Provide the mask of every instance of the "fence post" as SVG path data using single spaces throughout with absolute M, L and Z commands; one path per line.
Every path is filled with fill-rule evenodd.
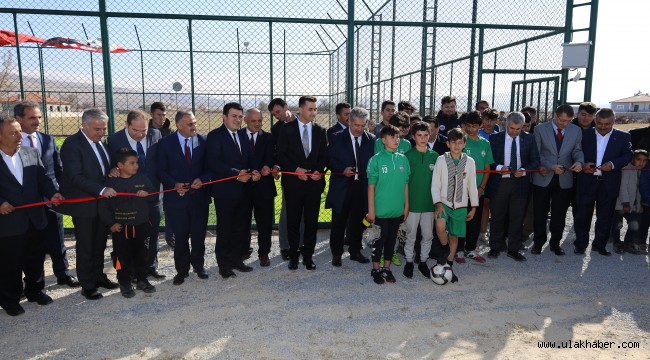
M 188 30 L 189 49 L 190 53 L 190 59 L 191 91 L 192 111 L 196 116 L 195 97 L 195 81 L 194 74 L 193 51 L 192 28 L 192 19 L 189 19 Z
M 14 11 L 13 17 L 15 36 L 16 47 L 17 59 L 19 78 L 20 94 L 21 100 L 25 100 L 24 88 L 22 68 L 21 60 L 20 47 L 17 22 L 17 15 Z M 45 101 L 45 99 L 42 100 Z
M 598 7 L 598 0 L 591 0 L 590 11 L 591 11 L 590 15 L 589 38 L 590 43 L 588 63 L 586 71 L 585 82 L 584 97 L 584 101 L 591 101 L 591 97 L 593 78 L 594 56 L 595 52 L 596 32 L 597 25 Z
M 354 86 L 357 84 L 354 84 L 354 53 L 355 49 L 354 38 L 354 34 L 355 0 L 348 0 L 348 39 L 346 53 L 346 60 L 347 64 L 346 69 L 346 99 L 349 104 L 354 104 Z
M 109 135 L 113 134 L 115 130 L 115 124 L 113 104 L 112 82 L 112 78 L 110 60 L 110 48 L 109 35 L 107 21 L 108 18 L 106 14 L 106 0 L 99 0 L 100 16 L 100 22 L 102 46 L 102 54 L 104 73 L 105 100 L 106 104 L 106 113 L 109 117 L 108 124 L 108 131 Z
M 471 35 L 470 55 L 469 76 L 469 81 L 467 103 L 467 110 L 469 111 L 473 108 L 472 105 L 473 92 L 474 80 L 474 72 L 475 62 L 474 58 L 476 55 L 475 49 L 476 35 L 476 28 L 472 26 Z M 476 24 L 477 20 L 477 6 L 478 0 L 473 0 L 472 19 L 472 25 Z

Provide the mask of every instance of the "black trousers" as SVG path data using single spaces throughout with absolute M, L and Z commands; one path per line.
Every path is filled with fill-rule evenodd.
M 475 250 L 477 246 L 477 243 L 480 232 L 482 212 L 483 212 L 484 197 L 480 195 L 478 206 L 475 211 L 474 216 L 471 220 L 466 222 L 466 237 L 458 239 L 458 252 L 463 251 L 469 252 Z M 471 204 L 468 198 L 468 209 L 471 209 Z
M 60 279 L 70 275 L 67 254 L 67 249 L 64 242 L 64 235 L 63 216 L 60 214 L 45 208 L 48 225 L 45 230 L 47 239 L 47 253 L 49 253 L 52 263 L 52 270 L 57 279 Z
M 196 269 L 202 269 L 204 265 L 205 247 L 205 240 L 208 217 L 208 204 L 191 204 L 185 208 L 169 208 L 165 209 L 168 221 L 168 225 L 172 228 L 175 238 L 174 257 L 175 267 L 178 274 L 188 274 L 190 265 Z M 190 235 L 191 237 L 191 250 L 190 247 Z
M 566 215 L 573 196 L 573 189 L 564 189 L 560 188 L 559 175 L 554 175 L 549 185 L 544 187 L 533 185 L 533 198 L 534 206 L 533 210 L 534 224 L 534 247 L 541 249 L 547 240 L 547 217 L 550 209 L 551 217 L 549 226 L 550 234 L 550 247 L 559 247 L 563 234 L 566 223 Z
M 149 206 L 149 222 L 151 226 L 150 234 L 150 238 L 147 255 L 147 264 L 148 270 L 153 270 L 157 269 L 158 265 L 158 261 L 157 256 L 159 248 L 158 238 L 159 232 L 159 228 L 162 215 L 162 204 L 156 203 Z
M 107 276 L 103 273 L 104 263 L 104 254 L 106 247 L 108 232 L 108 228 L 101 224 L 99 217 L 88 218 L 76 217 L 72 216 L 74 228 L 74 232 L 76 240 L 76 252 L 77 276 L 84 290 L 93 290 L 97 288 L 96 283 Z
M 372 262 L 377 264 L 383 254 L 385 260 L 391 260 L 394 252 L 395 244 L 400 224 L 404 221 L 403 216 L 392 218 L 375 218 L 375 224 L 381 227 L 380 238 L 373 243 Z M 383 264 L 379 265 L 383 267 Z
M 245 238 L 247 234 L 245 230 L 244 222 L 246 211 L 248 204 L 245 197 L 230 199 L 214 199 L 215 208 L 217 220 L 216 231 L 217 235 L 216 239 L 215 250 L 216 259 L 220 270 L 228 270 L 232 269 L 233 265 L 242 261 L 243 251 L 243 246 L 246 242 Z
M 258 234 L 258 256 L 268 256 L 271 248 L 272 228 L 275 212 L 274 204 L 275 198 L 271 196 L 260 196 L 255 191 L 247 197 L 247 201 L 244 218 L 244 241 L 242 244 L 242 254 L 245 254 L 251 246 L 251 225 L 253 216 L 254 216 Z
M 300 220 L 304 218 L 304 246 L 301 252 L 304 259 L 311 259 L 315 248 L 318 225 L 318 221 L 321 198 L 321 192 L 312 187 L 302 186 L 304 187 L 294 188 L 284 187 L 287 210 L 287 225 L 290 255 L 292 259 L 297 259 L 300 243 Z
M 582 250 L 586 249 L 589 243 L 589 236 L 595 203 L 596 209 L 595 236 L 592 245 L 592 249 L 604 249 L 610 236 L 614 213 L 615 203 L 618 193 L 609 192 L 604 185 L 596 176 L 588 175 L 579 177 L 577 204 L 577 211 L 574 226 L 576 237 L 574 244 L 576 248 Z
M 3 308 L 7 305 L 18 305 L 23 291 L 23 282 L 22 275 L 23 271 L 25 275 L 25 284 L 24 293 L 28 298 L 42 291 L 44 287 L 44 278 L 43 267 L 45 255 L 46 244 L 45 240 L 46 234 L 42 231 L 37 230 L 31 223 L 26 233 L 16 236 L 0 237 L 0 304 Z
M 330 236 L 330 248 L 333 256 L 341 256 L 344 251 L 344 238 L 347 229 L 347 237 L 349 242 L 349 246 L 348 250 L 350 254 L 358 253 L 362 247 L 361 241 L 364 228 L 362 221 L 366 214 L 363 193 L 366 187 L 362 181 L 357 181 L 351 180 L 344 200 L 343 207 L 341 212 L 332 211 L 332 220 Z
M 151 233 L 152 225 L 148 222 L 137 225 L 126 225 L 122 224 L 122 231 L 111 233 L 113 245 L 113 252 L 112 256 L 115 270 L 116 268 L 118 282 L 123 285 L 128 285 L 133 277 L 138 280 L 145 280 L 148 270 L 147 261 L 148 251 L 151 241 Z
M 491 194 L 490 203 L 491 218 L 490 223 L 490 232 L 489 245 L 491 250 L 504 251 L 519 251 L 522 242 L 523 222 L 527 201 L 527 193 L 520 193 L 518 181 L 528 181 L 528 178 L 505 178 L 500 181 L 498 188 L 494 194 Z M 507 248 L 505 241 L 506 227 L 507 226 L 508 241 Z

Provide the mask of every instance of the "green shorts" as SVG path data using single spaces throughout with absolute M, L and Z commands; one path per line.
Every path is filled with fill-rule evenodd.
M 453 209 L 442 203 L 445 213 L 440 214 L 437 219 L 444 219 L 446 222 L 446 228 L 449 234 L 449 235 L 457 237 L 466 237 L 466 217 L 468 212 L 466 208 Z

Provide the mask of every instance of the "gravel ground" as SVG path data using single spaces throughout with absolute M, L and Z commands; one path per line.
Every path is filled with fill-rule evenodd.
M 397 283 L 377 285 L 371 281 L 369 264 L 362 265 L 344 258 L 342 268 L 332 268 L 328 240 L 329 230 L 320 230 L 316 254 L 317 271 L 307 271 L 302 265 L 292 273 L 280 257 L 275 236 L 270 268 L 260 268 L 255 255 L 248 261 L 256 270 L 227 280 L 218 276 L 214 254 L 214 234 L 207 239 L 206 267 L 210 273 L 209 280 L 201 280 L 192 274 L 182 286 L 173 286 L 170 281 L 174 274 L 172 251 L 165 245 L 161 245 L 160 270 L 168 276 L 164 281 L 154 281 L 158 291 L 150 296 L 140 292 L 132 299 L 124 299 L 117 290 L 105 291 L 102 301 L 86 301 L 77 290 L 57 285 L 48 259 L 46 266 L 46 291 L 56 301 L 45 307 L 23 301 L 26 314 L 16 318 L 0 313 L 0 346 L 3 359 L 51 358 L 218 359 L 285 359 L 450 358 L 603 358 L 650 359 L 650 258 L 641 255 L 577 256 L 572 251 L 573 232 L 568 233 L 563 246 L 567 256 L 557 257 L 547 250 L 537 256 L 526 253 L 527 263 L 517 263 L 505 256 L 480 264 L 468 259 L 468 263 L 455 265 L 460 283 L 438 286 L 415 271 L 413 279 L 404 278 L 401 267 L 394 267 Z M 576 349 L 579 341 L 614 341 L 613 349 Z M 574 344 L 572 349 L 539 349 L 538 341 L 570 341 Z M 74 266 L 74 242 L 67 242 L 71 262 Z M 623 349 L 623 342 L 638 342 L 637 349 Z M 114 274 L 107 256 L 105 265 L 114 280 Z

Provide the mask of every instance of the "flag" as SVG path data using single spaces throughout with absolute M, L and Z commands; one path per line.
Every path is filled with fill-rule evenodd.
M 41 45 L 44 47 L 53 47 L 67 49 L 84 50 L 82 51 L 97 52 L 97 53 L 102 52 L 101 42 L 99 39 L 93 40 L 87 40 L 83 42 L 75 39 L 63 37 L 56 37 L 47 40 Z M 110 53 L 118 53 L 129 52 L 129 50 L 118 45 L 110 45 Z
M 15 32 L 10 31 L 6 30 L 0 30 L 0 46 L 5 46 L 7 45 L 16 46 L 16 41 Z M 18 33 L 18 39 L 19 43 L 28 42 L 43 43 L 45 40 L 37 37 L 25 34 Z

